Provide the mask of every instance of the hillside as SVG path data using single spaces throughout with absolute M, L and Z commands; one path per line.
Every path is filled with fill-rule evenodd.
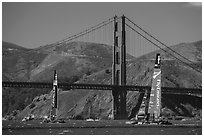
M 54 69 L 56 69 L 60 78 L 58 79 L 65 82 L 68 80 L 65 78 L 76 77 L 80 78 L 84 75 L 89 75 L 95 72 L 99 71 L 103 69 L 111 66 L 111 47 L 106 45 L 93 43 L 77 42 L 72 42 L 70 43 L 65 43 L 61 45 L 46 47 L 47 46 L 37 49 L 36 50 L 36 51 L 40 51 L 44 53 L 49 54 L 48 55 L 42 62 L 39 66 L 32 70 L 31 74 L 32 78 L 31 81 L 43 81 L 52 80 L 52 74 Z
M 30 78 L 30 73 L 32 69 L 33 69 L 41 63 L 41 62 L 47 55 L 40 52 L 36 52 L 31 49 L 27 49 L 14 44 L 9 43 L 5 42 L 2 42 L 2 73 L 3 75 L 2 80 L 5 81 L 28 81 Z
M 50 45 L 42 47 L 35 49 L 27 49 L 10 43 L 2 42 L 3 51 L 2 62 L 2 66 L 3 81 L 22 81 L 45 82 L 52 82 L 53 78 L 53 74 L 54 70 L 57 70 L 59 82 L 67 82 L 72 83 L 77 81 L 81 78 L 90 75 L 95 72 L 102 70 L 111 66 L 111 47 L 106 45 L 93 43 L 78 42 L 64 43 L 60 45 Z M 51 92 L 49 89 L 21 89 L 3 88 L 3 115 L 11 112 L 16 109 L 22 109 L 26 106 L 31 103 L 35 96 Z M 14 92 L 17 91 L 17 94 Z
M 111 106 L 112 100 L 110 91 L 99 91 L 75 90 L 65 91 L 61 90 L 59 94 L 59 117 L 64 118 L 85 119 L 89 117 L 107 119 L 111 112 Z M 162 59 L 161 65 L 162 73 L 162 86 L 170 87 L 202 88 L 202 75 L 194 70 L 169 56 L 167 53 L 160 51 L 156 51 L 161 53 Z M 178 115 L 191 117 L 194 116 L 201 116 L 202 102 L 202 98 L 185 95 L 186 96 L 178 95 L 162 95 L 162 114 L 166 116 Z M 135 60 L 130 61 L 127 65 L 127 85 L 151 85 L 151 82 L 156 52 L 153 52 L 146 55 L 142 56 Z M 184 43 L 173 46 L 172 48 L 185 55 L 192 61 L 194 66 L 198 69 L 201 69 L 202 65 L 202 41 L 191 43 Z M 51 101 L 48 94 L 44 100 L 39 99 L 37 103 L 35 99 L 32 104 L 36 104 L 31 109 L 29 104 L 17 117 L 21 118 L 31 113 L 34 114 L 39 118 L 44 115 L 48 115 L 49 110 Z M 102 69 L 93 74 L 84 76 L 78 80 L 79 83 L 98 83 L 111 84 L 111 70 L 110 66 L 107 70 Z M 133 92 L 129 91 L 127 95 L 127 109 L 129 118 L 134 117 L 139 108 L 137 102 L 141 102 L 141 95 L 137 92 Z
M 3 80 L 24 81 L 52 81 L 52 74 L 54 69 L 58 70 L 59 75 L 63 76 L 67 75 L 67 78 L 71 77 L 70 74 L 72 74 L 72 76 L 77 75 L 80 77 L 85 74 L 90 74 L 92 73 L 110 66 L 111 54 L 111 47 L 105 45 L 93 43 L 77 42 L 65 43 L 59 46 L 57 45 L 53 48 L 52 46 L 48 47 L 46 46 L 41 48 L 33 49 L 27 49 L 7 42 L 3 42 L 2 45 L 3 49 L 2 53 L 3 53 L 2 61 L 3 71 L 3 76 L 4 74 Z
M 19 46 L 15 44 L 3 41 L 2 42 L 2 52 L 5 53 L 7 51 L 28 51 L 29 49 Z

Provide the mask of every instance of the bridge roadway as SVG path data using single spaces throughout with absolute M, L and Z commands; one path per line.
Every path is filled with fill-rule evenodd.
M 131 91 L 138 91 L 142 93 L 143 92 L 146 90 L 150 90 L 152 88 L 149 86 L 132 86 L 128 85 L 124 86 L 108 85 L 96 84 L 74 84 L 62 83 L 58 83 L 58 87 L 64 89 L 68 90 L 73 89 L 82 89 L 99 90 L 108 90 L 119 89 L 119 91 L 124 91 L 122 90 Z M 53 88 L 53 83 L 49 83 L 31 82 L 2 82 L 2 87 L 10 87 L 27 88 Z M 202 95 L 202 89 L 184 88 L 177 88 L 165 87 L 161 87 L 162 94 L 179 94 L 192 95 L 201 97 Z

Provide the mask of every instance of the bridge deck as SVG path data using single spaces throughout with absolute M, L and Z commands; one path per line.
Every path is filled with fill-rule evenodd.
M 142 93 L 143 92 L 146 90 L 150 90 L 152 88 L 149 86 L 132 86 L 128 85 L 124 86 L 111 85 L 93 84 L 76 84 L 62 83 L 58 83 L 58 87 L 64 89 L 80 89 L 105 90 L 109 90 L 118 89 L 121 91 L 125 90 L 130 91 L 138 91 Z M 31 82 L 2 82 L 2 87 L 10 87 L 27 88 L 53 88 L 53 83 L 49 83 Z M 179 88 L 165 87 L 161 87 L 162 94 L 182 94 L 202 96 L 202 89 L 184 88 Z

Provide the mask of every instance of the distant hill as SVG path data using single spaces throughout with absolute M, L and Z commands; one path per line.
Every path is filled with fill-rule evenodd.
M 38 49 L 27 49 L 11 43 L 2 42 L 3 51 L 2 62 L 2 67 L 3 81 L 23 81 L 46 82 L 53 82 L 53 74 L 54 70 L 57 70 L 59 82 L 65 82 L 72 83 L 77 81 L 81 78 L 110 67 L 111 67 L 112 57 L 111 58 L 112 51 L 111 46 L 100 44 L 95 43 L 77 42 L 63 43 L 60 45 L 49 45 L 37 48 Z M 50 92 L 50 89 L 21 89 L 3 88 L 3 114 L 9 113 L 15 109 L 21 109 L 30 103 L 31 103 L 33 98 L 37 95 Z M 14 90 L 18 90 L 18 94 L 14 94 Z M 7 94 L 11 92 L 12 94 Z
M 30 49 L 25 48 L 15 44 L 3 41 L 2 42 L 2 47 L 3 53 L 7 51 L 5 50 L 10 51 L 18 51 L 16 50 L 21 51 L 27 51 Z
M 106 45 L 93 43 L 79 42 L 73 42 L 69 43 L 65 43 L 60 45 L 54 46 L 53 45 L 42 47 L 35 50 L 49 55 L 41 62 L 38 67 L 37 67 L 31 71 L 31 81 L 43 81 L 52 80 L 52 74 L 54 69 L 56 69 L 58 73 L 60 82 L 65 81 L 66 83 L 66 79 L 72 77 L 76 77 L 80 78 L 84 75 L 89 75 L 93 73 L 101 70 L 111 66 L 111 51 L 112 53 L 111 47 Z
M 41 63 L 41 61 L 48 55 L 40 52 L 37 52 L 31 49 L 27 49 L 17 45 L 6 42 L 2 42 L 2 70 L 3 78 L 2 76 L 3 81 L 28 81 L 30 78 L 30 73 L 32 69 L 33 69 Z
M 127 85 L 151 85 L 152 76 L 155 56 L 157 52 L 161 53 L 162 59 L 161 70 L 162 68 L 162 86 L 169 87 L 202 88 L 202 74 L 194 70 L 187 65 L 183 64 L 177 60 L 176 60 L 163 51 L 156 51 L 140 57 L 131 61 L 127 65 Z M 59 117 L 64 118 L 85 119 L 89 117 L 107 119 L 111 112 L 111 108 L 112 100 L 110 91 L 72 90 L 68 91 L 60 90 L 59 97 Z M 162 115 L 177 115 L 193 117 L 194 116 L 200 116 L 202 107 L 202 99 L 198 97 L 189 96 L 185 95 L 162 95 Z M 192 61 L 189 65 L 192 65 L 198 69 L 202 71 L 202 41 L 190 43 L 182 43 L 171 47 Z M 50 93 L 44 96 L 46 98 L 38 97 L 19 114 L 18 117 L 21 118 L 31 113 L 34 114 L 39 118 L 43 116 L 48 114 L 51 107 L 51 102 Z M 99 69 L 93 73 L 89 75 L 84 75 L 83 77 L 79 78 L 77 82 L 82 83 L 96 83 L 111 84 L 111 63 L 103 68 Z M 42 47 L 36 50 L 42 50 L 44 54 L 52 54 L 50 53 L 58 54 L 64 52 L 75 55 L 80 56 L 87 52 L 80 46 L 73 46 L 72 51 L 66 46 L 48 46 L 46 47 Z M 134 117 L 139 108 L 137 104 L 141 97 L 139 93 L 130 91 L 127 95 L 127 109 L 129 118 Z M 95 55 L 99 55 L 103 58 L 103 54 L 108 54 L 111 60 L 111 54 L 110 50 L 99 52 L 102 50 L 96 50 L 93 45 L 92 50 L 88 52 L 90 56 Z M 97 63 L 99 60 L 96 60 Z
M 61 80 L 77 75 L 80 77 L 85 74 L 89 75 L 92 73 L 110 66 L 111 64 L 110 59 L 111 61 L 111 47 L 106 45 L 99 44 L 93 43 L 75 42 L 69 43 L 65 43 L 59 46 L 54 46 L 54 48 L 51 46 L 47 47 L 47 46 L 41 48 L 33 49 L 28 49 L 12 44 L 5 42 L 2 43 L 3 47 L 3 73 L 5 77 L 3 80 L 11 80 L 16 81 L 14 80 L 23 81 L 52 81 L 52 74 L 54 69 L 57 69 L 59 76 L 62 76 Z

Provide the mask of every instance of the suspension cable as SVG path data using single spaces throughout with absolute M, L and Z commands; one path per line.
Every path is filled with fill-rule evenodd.
M 58 44 L 56 45 L 63 43 L 63 42 L 67 42 L 77 38 L 84 35 L 89 33 L 106 25 L 112 22 L 113 22 L 114 17 L 113 17 L 109 18 L 109 19 L 98 24 L 92 27 L 90 27 L 90 28 L 85 30 L 81 32 L 76 34 L 64 39 L 54 43 L 52 44 Z
M 102 27 L 107 25 L 113 22 L 114 21 L 111 21 L 107 23 L 97 27 L 93 29 L 83 33 L 74 37 L 68 38 L 70 39 L 66 38 L 68 39 L 63 41 L 64 43 L 66 41 L 67 42 L 82 36 L 94 31 L 100 28 L 102 28 Z M 61 41 L 59 44 L 62 43 Z
M 126 26 L 127 26 L 131 29 L 137 33 L 145 39 L 157 47 L 165 52 L 166 52 L 171 55 L 178 60 L 186 65 L 190 67 L 196 71 L 202 73 L 201 71 L 193 67 L 187 63 L 174 56 L 174 55 L 168 52 L 153 42 L 144 36 L 136 30 L 129 25 L 127 23 Z
M 139 26 L 132 21 L 128 18 L 126 17 L 128 21 L 129 21 L 134 25 L 145 33 L 152 38 L 167 48 L 176 54 L 183 58 L 191 63 L 195 63 L 193 62 L 184 56 L 180 54 L 174 50 L 167 46 L 167 45 L 160 41 L 156 38 L 147 32 Z

